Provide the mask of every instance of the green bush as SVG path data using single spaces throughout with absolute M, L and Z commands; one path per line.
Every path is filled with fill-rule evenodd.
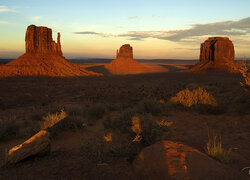
M 222 147 L 222 145 L 221 138 L 220 140 L 217 136 L 213 135 L 212 137 L 209 136 L 208 142 L 206 148 L 207 154 L 212 157 L 222 162 L 223 163 L 230 163 L 231 161 L 230 154 L 231 156 L 231 149 L 226 149 Z

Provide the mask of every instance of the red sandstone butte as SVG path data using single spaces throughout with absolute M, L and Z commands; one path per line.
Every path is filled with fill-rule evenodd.
M 209 69 L 219 69 L 224 70 L 230 72 L 236 72 L 238 71 L 236 65 L 234 61 L 235 57 L 234 45 L 233 45 L 232 41 L 230 41 L 228 37 L 210 37 L 205 42 L 201 44 L 200 53 L 200 61 L 189 70 L 189 71 L 194 72 L 200 72 L 205 71 Z
M 106 66 L 107 69 L 114 74 L 133 74 L 142 73 L 151 72 L 151 69 L 141 64 L 133 59 L 133 48 L 128 44 L 126 44 L 122 46 L 119 51 L 117 49 L 117 52 L 116 59 L 107 65 Z
M 0 66 L 0 77 L 23 76 L 49 76 L 58 77 L 77 76 L 81 76 L 102 75 L 100 74 L 85 70 L 85 69 L 77 65 L 70 62 L 63 57 L 61 48 L 60 37 L 60 33 L 57 34 L 57 42 L 54 41 L 52 37 L 52 29 L 45 27 L 41 27 L 43 26 L 38 27 L 34 25 L 30 25 L 27 29 L 25 38 L 26 52 L 22 55 L 16 59 L 5 65 Z

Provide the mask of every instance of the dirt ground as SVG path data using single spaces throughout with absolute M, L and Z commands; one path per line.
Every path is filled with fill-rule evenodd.
M 19 133 L 13 134 L 5 139 L 0 139 L 0 161 L 4 162 L 4 155 L 8 149 L 22 142 L 33 134 L 37 132 L 33 120 L 29 117 L 36 112 L 42 110 L 48 113 L 55 109 L 59 110 L 66 107 L 85 107 L 86 104 L 105 104 L 105 106 L 116 106 L 130 108 L 135 107 L 138 102 L 148 98 L 153 98 L 166 102 L 178 92 L 186 88 L 190 88 L 203 87 L 217 99 L 223 106 L 226 110 L 219 114 L 201 113 L 195 110 L 177 107 L 165 107 L 165 113 L 156 116 L 155 118 L 162 119 L 173 123 L 168 133 L 162 138 L 183 143 L 197 149 L 202 152 L 206 153 L 205 149 L 208 138 L 208 132 L 214 133 L 221 137 L 223 146 L 227 148 L 232 148 L 232 162 L 225 165 L 229 168 L 238 172 L 240 177 L 242 168 L 250 166 L 250 108 L 248 100 L 249 96 L 239 82 L 243 80 L 239 74 L 230 74 L 222 72 L 216 72 L 198 75 L 184 72 L 176 72 L 172 66 L 168 72 L 147 74 L 114 76 L 110 74 L 100 77 L 58 78 L 41 77 L 13 78 L 4 78 L 0 79 L 0 122 L 4 122 L 10 120 L 14 122 L 20 121 Z M 88 126 L 81 129 L 68 130 L 61 132 L 52 138 L 52 147 L 51 152 L 48 156 L 31 158 L 12 166 L 4 167 L 0 168 L 0 179 L 140 179 L 133 171 L 131 160 L 124 158 L 119 158 L 116 162 L 102 163 L 94 163 L 81 152 L 81 147 L 83 143 L 92 137 L 106 132 L 103 123 L 107 117 L 120 112 L 117 110 L 109 110 L 103 117 L 98 119 L 92 126 Z M 180 66 L 179 69 L 183 69 L 184 64 Z M 104 70 L 99 67 L 97 71 Z M 247 179 L 250 176 L 243 176 Z

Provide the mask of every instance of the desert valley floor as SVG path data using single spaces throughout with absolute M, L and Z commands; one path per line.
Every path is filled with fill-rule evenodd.
M 223 72 L 210 72 L 199 75 L 180 71 L 188 66 L 187 64 L 173 65 L 163 64 L 159 65 L 147 64 L 149 66 L 153 66 L 157 69 L 164 69 L 165 72 L 157 73 L 130 75 L 112 75 L 105 70 L 103 64 L 83 64 L 82 66 L 88 70 L 104 73 L 104 76 L 94 77 L 59 78 L 45 77 L 26 77 L 0 78 L 0 163 L 4 163 L 4 158 L 8 149 L 22 142 L 39 131 L 39 125 L 43 118 L 49 114 L 64 111 L 67 115 L 66 121 L 51 129 L 51 153 L 45 156 L 30 158 L 16 164 L 0 168 L 0 179 L 31 179 L 146 179 L 136 175 L 133 170 L 132 165 L 133 160 L 142 148 L 161 140 L 169 140 L 182 143 L 192 147 L 204 153 L 208 139 L 208 134 L 214 134 L 221 138 L 223 146 L 232 150 L 230 163 L 221 163 L 221 166 L 228 171 L 220 176 L 229 179 L 245 179 L 250 177 L 240 171 L 250 165 L 250 122 L 250 101 L 249 94 L 240 84 L 242 78 L 240 74 L 231 74 Z M 123 123 L 125 130 L 119 131 L 111 125 L 115 118 L 126 118 L 126 113 L 130 115 L 142 110 L 146 110 L 138 116 L 142 118 L 147 118 L 169 122 L 169 126 L 158 136 L 157 132 L 148 131 L 148 141 L 125 149 L 123 144 L 128 144 L 131 137 Z M 218 103 L 216 107 L 199 106 L 190 108 L 171 104 L 169 100 L 179 92 L 187 88 L 191 89 L 203 88 L 215 97 Z M 112 145 L 106 145 L 102 137 L 112 136 Z M 213 179 L 213 174 L 207 174 L 204 179 Z

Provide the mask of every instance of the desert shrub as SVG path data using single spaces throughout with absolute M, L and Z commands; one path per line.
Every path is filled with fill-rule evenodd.
M 66 112 L 62 109 L 58 114 L 58 112 L 54 113 L 50 114 L 52 113 L 48 113 L 48 115 L 44 117 L 43 118 L 43 119 L 40 123 L 40 128 L 42 129 L 46 129 L 51 127 L 66 117 L 67 117 L 67 116 Z
M 214 135 L 211 138 L 209 134 L 208 139 L 207 145 L 206 147 L 206 151 L 208 155 L 222 162 L 223 163 L 227 163 L 231 162 L 231 157 L 230 159 L 231 151 L 231 147 L 230 149 L 226 149 L 222 147 L 222 144 L 221 139 Z
M 85 111 L 87 117 L 91 119 L 99 119 L 103 117 L 106 112 L 106 108 L 104 104 L 95 104 L 93 105 L 92 105 L 88 108 L 86 109 L 86 113 Z
M 219 104 L 217 106 L 213 106 L 208 104 L 197 104 L 199 105 L 195 105 L 193 108 L 195 111 L 201 114 L 207 114 L 218 115 L 223 114 L 227 111 L 227 107 L 225 105 Z
M 158 141 L 161 140 L 162 137 L 164 132 L 168 132 L 169 131 L 169 127 L 167 126 L 163 126 L 159 125 L 158 121 L 153 118 L 152 116 L 148 115 L 144 115 L 140 117 L 141 121 L 141 130 L 142 128 L 141 137 L 141 143 L 145 146 L 147 146 L 153 144 Z
M 123 107 L 123 105 L 112 103 L 106 103 L 106 108 L 111 111 L 117 111 L 123 108 L 122 105 Z
M 249 89 L 250 85 L 250 73 L 247 65 L 245 60 L 243 60 L 239 65 L 239 70 L 241 74 L 244 79 L 244 82 L 241 82 L 240 84 L 245 87 L 248 87 Z
M 96 135 L 96 136 L 93 137 L 87 140 L 81 147 L 81 153 L 94 163 L 106 163 L 112 161 L 113 153 L 112 154 L 113 145 L 112 147 L 112 142 L 108 142 L 101 136 Z
M 82 155 L 86 157 L 91 161 L 94 163 L 111 163 L 116 161 L 120 158 L 125 158 L 130 161 L 134 159 L 134 158 L 141 150 L 143 146 L 142 146 L 140 142 L 133 142 L 132 139 L 128 138 L 122 141 L 120 137 L 117 139 L 121 142 L 119 143 L 115 142 L 115 140 L 110 140 L 110 137 L 108 141 L 107 142 L 106 136 L 103 137 L 99 135 L 96 135 L 84 142 L 82 146 L 81 147 L 81 151 Z
M 250 94 L 245 91 L 243 92 L 238 94 L 235 101 L 232 105 L 233 111 L 240 115 L 248 114 L 250 111 Z
M 175 104 L 180 104 L 186 107 L 190 107 L 194 105 L 201 104 L 205 104 L 213 106 L 216 106 L 217 104 L 217 103 L 214 97 L 210 94 L 204 89 L 203 88 L 199 88 L 192 91 L 191 91 L 188 89 L 183 90 L 177 93 L 176 96 L 171 98 L 170 101 Z
M 16 137 L 19 133 L 21 129 L 21 123 L 15 118 L 11 119 L 9 119 L 2 121 L 0 121 L 0 140 L 6 140 Z
M 162 137 L 163 133 L 169 130 L 169 127 L 159 125 L 158 123 L 152 115 L 146 115 L 135 113 L 137 112 L 132 109 L 130 109 L 123 112 L 118 116 L 114 118 L 108 117 L 103 123 L 104 127 L 107 129 L 117 130 L 123 133 L 129 134 L 129 138 L 134 142 L 139 142 L 143 144 L 144 145 L 148 145 L 152 144 L 158 140 Z
M 68 107 L 67 106 L 66 111 L 69 116 L 82 116 L 84 112 L 82 107 Z
M 47 113 L 43 110 L 37 110 L 33 112 L 30 114 L 30 119 L 33 121 L 42 121 L 44 116 L 46 116 Z
M 131 123 L 132 117 L 136 115 L 137 114 L 135 110 L 133 109 L 126 109 L 128 110 L 121 111 L 118 116 L 112 117 L 108 116 L 103 123 L 104 128 L 109 129 L 116 130 L 116 129 L 123 133 L 127 133 L 130 132 L 131 128 Z
M 80 129 L 85 127 L 86 121 L 85 119 L 79 116 L 67 116 L 67 117 L 63 119 L 57 123 L 52 126 L 49 130 L 52 134 L 52 135 L 56 135 L 61 132 L 64 131 Z
M 165 109 L 165 105 L 164 102 L 154 99 L 145 99 L 140 102 L 139 103 L 137 107 L 139 112 L 142 113 L 149 113 L 156 116 L 161 114 L 163 113 Z

